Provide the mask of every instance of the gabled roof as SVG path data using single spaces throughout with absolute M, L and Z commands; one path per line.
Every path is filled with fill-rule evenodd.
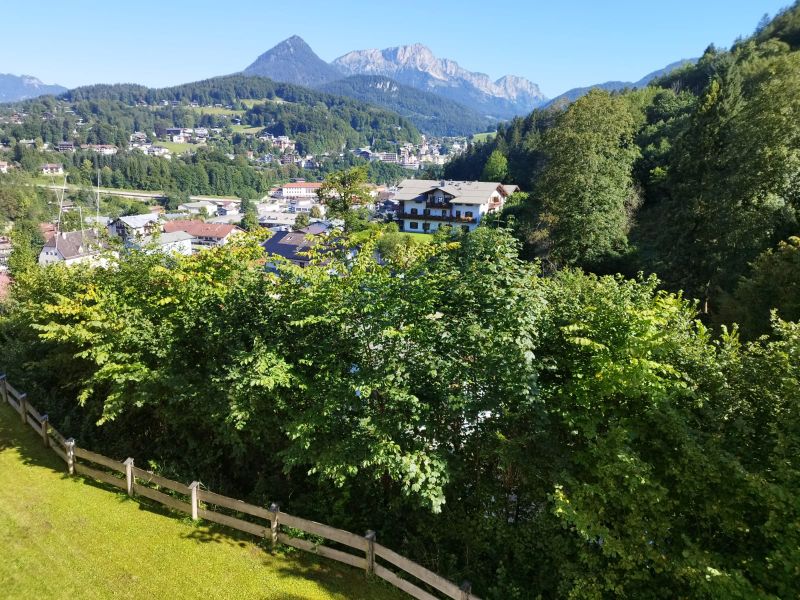
M 411 201 L 415 200 L 422 201 L 421 196 L 438 189 L 452 196 L 454 203 L 473 204 L 483 204 L 487 202 L 492 194 L 498 191 L 504 195 L 508 193 L 503 185 L 498 182 L 459 181 L 441 180 L 424 180 L 406 179 L 399 184 L 395 199 L 401 201 Z
M 315 244 L 320 240 L 316 235 L 310 235 L 301 230 L 298 231 L 278 232 L 261 244 L 267 254 L 275 254 L 294 261 L 308 261 L 308 257 L 303 256 L 297 254 L 306 252 Z
M 142 228 L 151 223 L 157 222 L 159 218 L 157 214 L 150 213 L 148 214 L 134 215 L 119 217 L 118 220 L 130 228 L 135 229 Z
M 145 244 L 154 243 L 160 246 L 181 241 L 194 239 L 192 235 L 184 231 L 176 231 L 172 232 L 166 232 L 156 236 L 147 236 L 141 241 Z
M 103 251 L 103 246 L 96 233 L 92 230 L 84 230 L 86 231 L 62 232 L 50 237 L 43 247 L 48 248 L 56 248 L 65 259 L 77 258 L 83 256 L 97 254 Z
M 237 227 L 231 224 L 209 223 L 193 220 L 175 220 L 164 223 L 164 231 L 167 233 L 178 231 L 183 231 L 195 238 L 207 237 L 208 238 L 223 239 L 235 231 L 242 231 Z

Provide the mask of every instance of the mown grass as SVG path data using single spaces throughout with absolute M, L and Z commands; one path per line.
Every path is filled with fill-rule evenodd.
M 144 598 L 331 599 L 357 599 L 398 600 L 406 596 L 380 582 L 368 581 L 362 572 L 304 553 L 272 555 L 249 539 L 224 528 L 193 524 L 189 519 L 177 517 L 80 478 L 66 476 L 63 462 L 43 446 L 41 439 L 28 427 L 21 424 L 17 414 L 5 403 L 0 408 L 0 597 L 7 599 L 56 598 Z
M 477 133 L 472 136 L 472 142 L 485 142 L 492 139 L 496 136 L 496 132 L 485 132 L 483 133 Z

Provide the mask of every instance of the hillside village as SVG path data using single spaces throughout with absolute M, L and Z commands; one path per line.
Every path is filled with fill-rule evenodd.
M 224 245 L 245 231 L 242 226 L 241 202 L 232 200 L 198 200 L 179 204 L 175 212 L 166 212 L 160 204 L 152 205 L 147 213 L 110 218 L 100 214 L 86 219 L 87 225 L 79 230 L 65 231 L 61 222 L 39 224 L 45 242 L 37 261 L 43 266 L 54 263 L 103 265 L 123 251 L 132 249 L 188 256 L 207 249 Z M 474 230 L 487 215 L 500 213 L 507 197 L 517 190 L 517 186 L 492 182 L 473 182 L 405 179 L 395 187 L 368 185 L 370 204 L 354 208 L 366 209 L 373 220 L 383 223 L 396 222 L 400 232 L 432 234 L 445 224 L 468 232 Z M 317 182 L 295 181 L 274 187 L 269 196 L 255 204 L 256 221 L 265 231 L 263 246 L 266 253 L 277 255 L 299 266 L 306 266 L 309 260 L 305 252 L 343 225 L 339 219 L 325 219 L 326 207 L 317 196 L 322 184 Z M 0 254 L 0 271 L 5 270 L 12 246 L 6 237 L 7 251 Z M 72 203 L 61 206 L 66 213 L 77 209 Z

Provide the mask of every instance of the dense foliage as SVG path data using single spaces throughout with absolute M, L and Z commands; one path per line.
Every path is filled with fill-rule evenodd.
M 534 264 L 519 261 L 516 242 L 504 231 L 483 228 L 465 237 L 396 248 L 383 266 L 374 260 L 368 240 L 354 259 L 324 251 L 312 267 L 280 266 L 277 273 L 264 272 L 258 245 L 248 242 L 180 259 L 133 253 L 114 268 L 92 270 L 55 268 L 18 273 L 18 282 L 0 320 L 3 365 L 60 427 L 97 450 L 150 460 L 161 471 L 264 503 L 278 499 L 294 512 L 359 531 L 376 527 L 382 541 L 451 577 L 472 579 L 477 593 L 487 598 L 568 597 L 791 597 L 797 594 L 800 473 L 796 459 L 800 441 L 800 329 L 791 323 L 777 323 L 775 338 L 743 346 L 733 334 L 714 341 L 686 301 L 656 290 L 656 282 L 600 278 L 567 270 L 542 278 Z
M 652 87 L 612 95 L 596 90 L 565 108 L 551 107 L 502 127 L 495 139 L 475 146 L 447 166 L 446 177 L 476 179 L 502 154 L 508 160 L 505 181 L 522 185 L 531 194 L 523 203 L 510 206 L 499 221 L 510 227 L 524 244 L 525 256 L 549 258 L 548 265 L 574 264 L 599 273 L 620 272 L 633 276 L 640 271 L 657 274 L 666 288 L 699 299 L 705 318 L 714 323 L 728 322 L 733 312 L 722 308 L 742 277 L 753 278 L 754 261 L 781 241 L 800 233 L 800 52 L 797 41 L 800 7 L 797 3 L 726 52 L 710 46 L 702 58 L 660 78 Z M 767 298 L 751 304 L 757 315 L 738 314 L 738 319 L 761 323 L 761 327 L 745 329 L 748 335 L 765 332 L 773 300 Z

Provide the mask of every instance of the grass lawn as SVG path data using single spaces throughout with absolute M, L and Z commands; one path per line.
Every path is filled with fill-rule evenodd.
M 163 146 L 169 150 L 174 154 L 178 155 L 187 152 L 194 152 L 197 148 L 203 146 L 198 144 L 182 143 L 178 143 L 167 141 L 159 141 L 154 144 L 159 146 Z
M 245 134 L 256 134 L 260 132 L 265 128 L 261 127 L 250 127 L 246 125 L 232 125 L 231 127 L 232 131 Z
M 56 598 L 140 598 L 333 599 L 399 600 L 407 596 L 379 582 L 368 582 L 363 572 L 304 553 L 271 555 L 248 538 L 225 528 L 193 524 L 190 519 L 177 517 L 85 480 L 66 476 L 63 462 L 43 446 L 40 438 L 28 427 L 21 424 L 18 416 L 5 402 L 0 407 L 0 597 L 7 599 Z
M 485 132 L 483 133 L 478 133 L 473 135 L 472 138 L 473 142 L 485 142 L 489 140 L 494 138 L 497 132 Z
M 200 114 L 219 115 L 231 115 L 238 116 L 242 115 L 244 111 L 225 108 L 226 107 L 213 107 L 203 106 L 201 107 L 191 107 L 190 109 L 195 112 Z

